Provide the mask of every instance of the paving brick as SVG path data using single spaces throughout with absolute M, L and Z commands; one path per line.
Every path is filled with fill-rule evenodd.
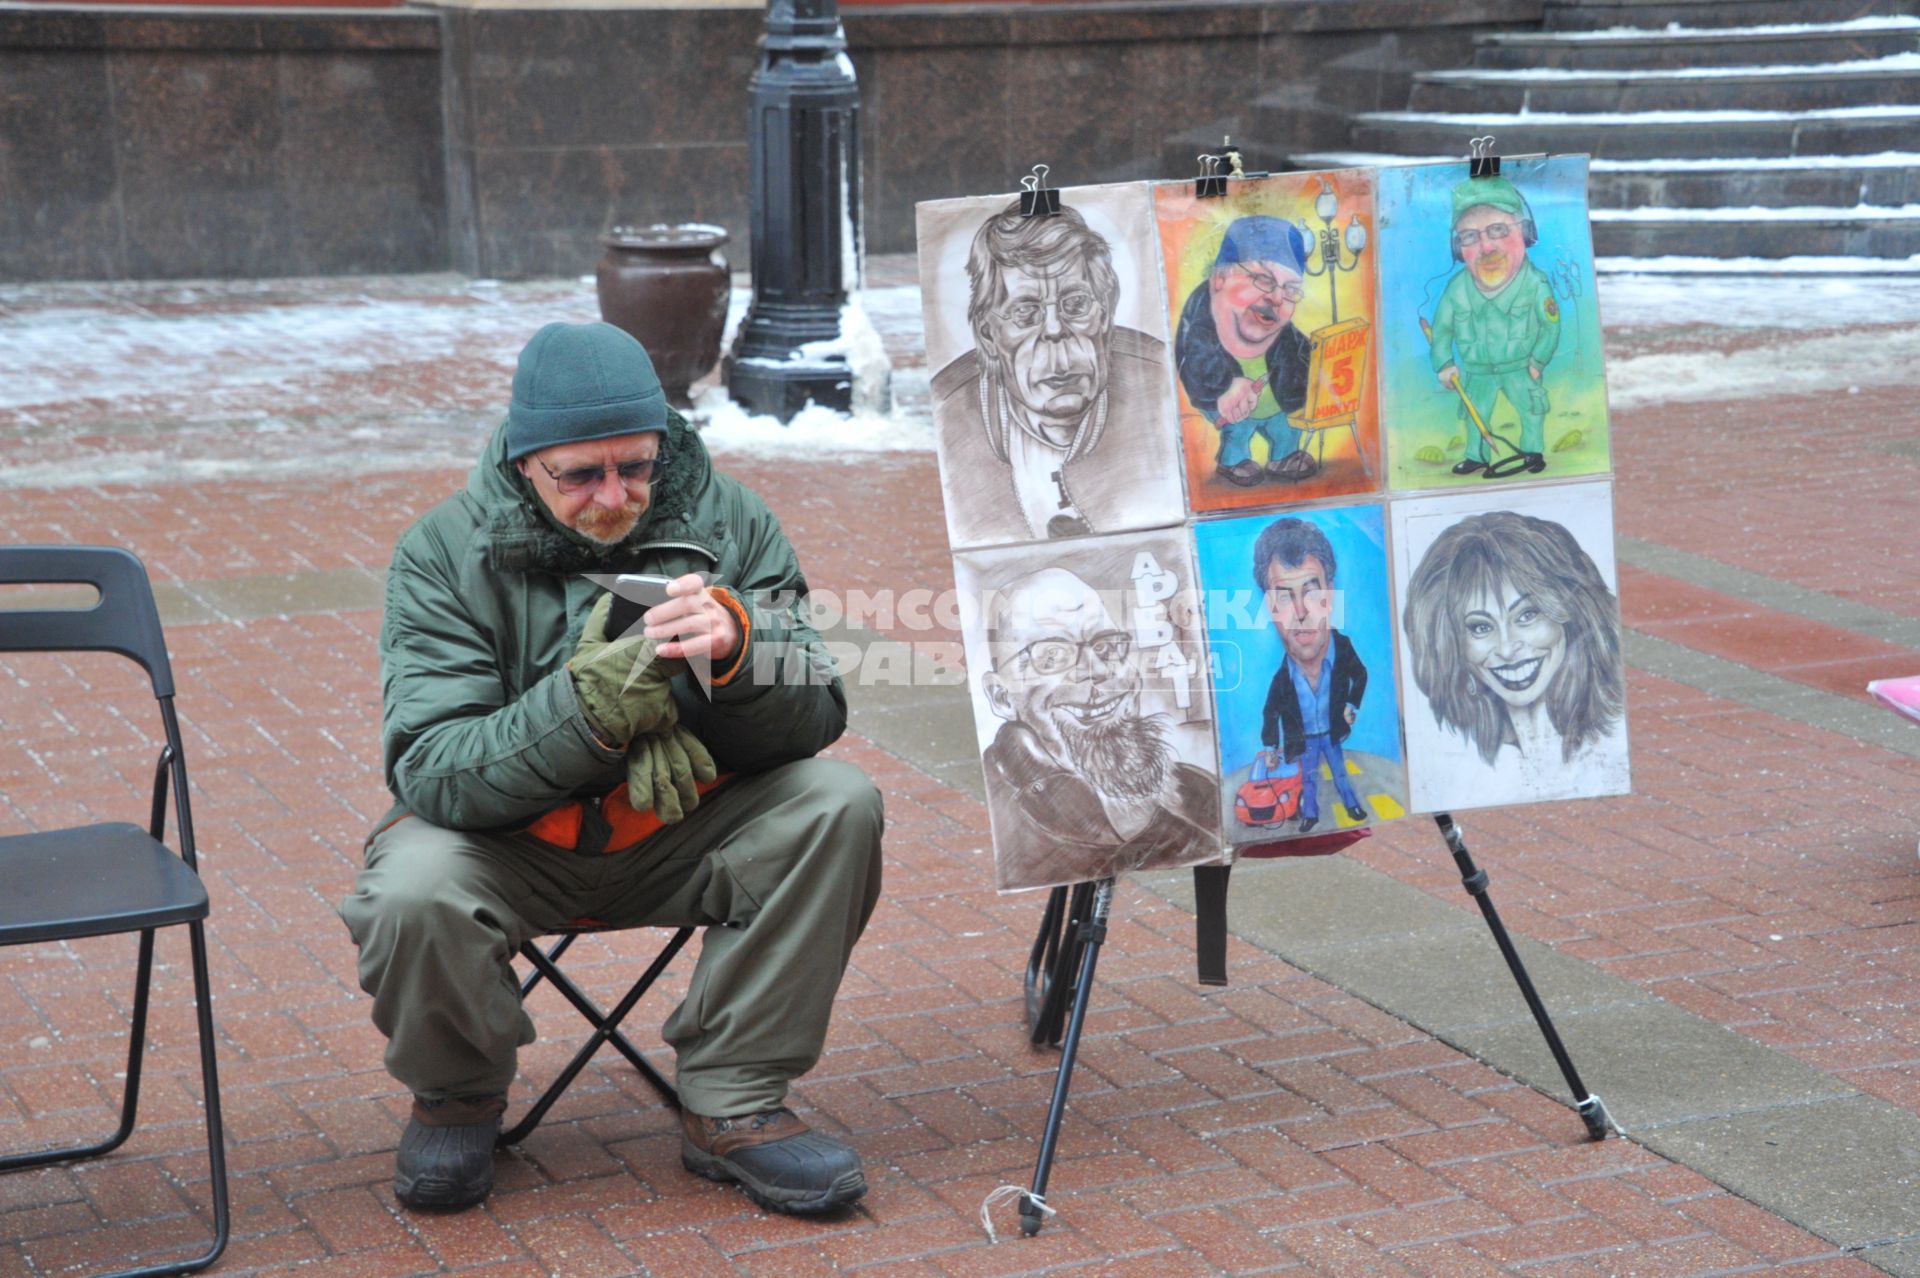
M 828 1258 L 811 1241 L 764 1249 L 733 1257 L 737 1269 L 756 1278 L 820 1278 L 845 1272 Z
M 158 1162 L 96 1162 L 75 1166 L 74 1172 L 88 1201 L 103 1220 L 130 1222 L 180 1213 L 188 1206 L 179 1186 L 165 1174 Z
M 379 1196 L 364 1189 L 343 1189 L 313 1194 L 296 1201 L 295 1209 L 320 1235 L 333 1253 L 340 1254 L 366 1249 L 399 1245 L 408 1234 Z
M 406 1226 L 447 1270 L 464 1270 L 478 1265 L 528 1257 L 528 1250 L 518 1235 L 503 1228 L 485 1208 L 456 1214 L 413 1212 L 406 1215 Z
M 1415 1273 L 1436 1278 L 1494 1278 L 1506 1272 L 1475 1253 L 1464 1243 L 1450 1240 L 1418 1244 L 1393 1250 L 1394 1259 Z
M 1226 1210 L 1205 1209 L 1195 1211 L 1170 1213 L 1156 1218 L 1155 1223 L 1172 1234 L 1211 1264 L 1228 1273 L 1258 1272 L 1284 1264 L 1293 1257 L 1291 1253 L 1273 1243 L 1261 1232 Z
M 1630 1244 L 1631 1240 L 1622 1230 L 1603 1219 L 1583 1216 L 1574 1219 L 1521 1226 L 1511 1230 L 1488 1234 L 1472 1240 L 1473 1249 L 1499 1265 L 1514 1266 L 1580 1259 L 1618 1250 Z
M 1529 1224 L 1568 1219 L 1580 1213 L 1573 1202 L 1559 1193 L 1541 1186 L 1536 1179 L 1523 1175 L 1502 1159 L 1492 1158 L 1452 1163 L 1436 1170 L 1436 1175 L 1458 1187 L 1474 1200 L 1490 1206 L 1515 1222 Z
M 1335 1274 L 1394 1276 L 1407 1275 L 1414 1272 L 1393 1258 L 1376 1250 L 1350 1232 L 1334 1226 L 1321 1225 L 1311 1227 L 1287 1229 L 1275 1235 L 1276 1241 L 1298 1256 L 1317 1272 Z
M 1540 1143 L 1532 1134 L 1512 1124 L 1494 1121 L 1436 1131 L 1417 1133 L 1393 1141 L 1394 1149 L 1408 1159 L 1426 1168 L 1439 1168 L 1457 1162 L 1541 1148 Z
M 526 1222 L 515 1229 L 515 1236 L 536 1261 L 553 1272 L 565 1274 L 572 1278 L 612 1278 L 634 1272 L 636 1257 L 611 1239 L 592 1221 L 579 1217 L 555 1217 Z
M 1321 1157 L 1355 1181 L 1381 1194 L 1395 1204 L 1404 1207 L 1458 1197 L 1458 1190 L 1383 1145 L 1360 1145 L 1325 1150 Z
M 1761 1208 L 1729 1194 L 1717 1193 L 1679 1203 L 1678 1210 L 1705 1229 L 1723 1238 L 1738 1239 L 1740 1247 L 1776 1265 L 1797 1262 L 1812 1262 L 1839 1259 L 1838 1252 L 1830 1243 L 1784 1221 Z

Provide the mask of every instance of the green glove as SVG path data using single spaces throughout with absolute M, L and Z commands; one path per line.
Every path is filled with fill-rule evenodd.
M 686 728 L 676 725 L 651 732 L 633 741 L 628 752 L 628 804 L 640 811 L 652 809 L 664 823 L 674 824 L 699 805 L 698 783 L 712 782 L 718 773 L 708 749 Z
M 597 735 L 609 743 L 623 746 L 641 734 L 675 721 L 670 685 L 673 675 L 686 667 L 684 662 L 659 658 L 655 641 L 639 636 L 609 640 L 605 631 L 613 595 L 603 594 L 589 615 L 572 659 L 568 663 L 580 703 Z

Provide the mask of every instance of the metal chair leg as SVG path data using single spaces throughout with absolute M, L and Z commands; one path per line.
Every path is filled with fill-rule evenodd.
M 149 929 L 140 933 L 127 1065 L 120 1119 L 114 1132 L 104 1140 L 84 1145 L 0 1157 L 0 1172 L 86 1158 L 109 1152 L 122 1145 L 134 1128 L 143 1059 L 152 962 L 153 932 Z
M 216 1262 L 228 1245 L 231 1225 L 224 1145 L 224 1130 L 219 1101 L 215 1034 L 212 1017 L 212 995 L 202 923 L 188 923 L 205 1107 L 214 1234 L 208 1250 L 188 1259 L 110 1271 L 95 1278 L 165 1278 L 196 1273 Z M 150 977 L 153 931 L 141 932 L 139 980 L 135 992 L 134 1033 L 120 1128 L 108 1140 L 89 1146 L 0 1159 L 0 1170 L 82 1159 L 118 1147 L 131 1131 L 135 1114 L 146 1019 L 147 992 Z

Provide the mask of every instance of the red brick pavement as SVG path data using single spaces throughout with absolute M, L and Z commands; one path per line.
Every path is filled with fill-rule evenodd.
M 827 1056 L 799 1091 L 817 1121 L 856 1139 L 875 1186 L 860 1210 L 832 1222 L 773 1219 L 677 1168 L 673 1119 L 625 1068 L 593 1067 L 542 1131 L 502 1161 L 500 1189 L 484 1209 L 448 1219 L 399 1211 L 387 1183 L 405 1099 L 386 1075 L 333 904 L 350 882 L 364 829 L 386 803 L 377 771 L 376 613 L 360 611 L 173 628 L 207 878 L 236 1209 L 226 1273 L 416 1274 L 1006 1273 L 1653 1274 L 1873 1272 L 1812 1236 L 1627 1142 L 1586 1143 L 1568 1110 L 1248 945 L 1232 945 L 1233 985 L 1205 992 L 1190 982 L 1190 918 L 1146 893 L 1123 886 L 1053 1189 L 1061 1215 L 1035 1240 L 988 1245 L 976 1213 L 987 1191 L 1027 1177 L 1054 1062 L 1019 1033 L 1018 980 L 1038 901 L 987 892 L 981 805 L 861 740 L 835 747 L 876 776 L 890 804 L 888 892 L 848 976 Z M 1638 792 L 1628 799 L 1476 814 L 1470 824 L 1512 926 L 1908 1108 L 1920 1108 L 1913 1002 L 1916 802 L 1912 761 L 1636 671 L 1630 685 Z M 1836 424 L 1830 436 L 1879 503 L 1815 503 L 1761 463 L 1802 431 L 1799 422 L 1701 409 L 1649 411 L 1621 429 L 1621 531 L 1914 615 L 1872 552 L 1843 559 L 1795 544 L 1769 557 L 1748 531 L 1803 512 L 1827 544 L 1868 545 L 1912 517 L 1909 468 L 1872 450 L 1913 408 L 1888 396 L 1873 428 Z M 138 550 L 159 578 L 185 581 L 382 564 L 395 533 L 460 478 L 437 470 L 316 486 L 316 481 L 138 489 L 0 490 L 0 519 L 12 539 L 119 541 Z M 194 1054 L 182 941 L 165 935 L 143 1132 L 108 1162 L 0 1176 L 0 1274 L 84 1273 L 132 1254 L 190 1250 L 204 1230 Z M 39 828 L 140 812 L 155 738 L 132 675 L 108 659 L 7 659 L 0 715 L 0 829 Z M 104 940 L 8 952 L 0 985 L 0 1146 L 12 1148 L 105 1129 L 120 1070 L 128 946 Z M 948 571 L 930 460 L 895 457 L 842 463 L 728 463 L 767 495 L 801 547 L 817 587 L 945 586 Z M 1359 846 L 1367 862 L 1454 901 L 1458 882 L 1430 835 L 1409 824 Z M 1629 620 L 1653 633 L 1695 605 L 1736 620 L 1754 611 L 1673 580 L 1625 574 Z M 1751 636 L 1798 620 L 1761 615 L 1756 626 L 1668 628 L 1673 641 L 1795 676 Z M 617 935 L 575 948 L 591 988 L 613 993 L 656 938 Z M 549 1078 L 571 1047 L 555 1036 L 525 1053 L 527 1076 Z M 570 1032 L 572 1016 L 541 994 L 542 1028 Z M 114 691 L 136 697 L 131 717 L 106 708 Z M 75 677 L 97 696 L 55 699 Z
M 188 726 L 200 835 L 215 899 L 214 949 L 235 1182 L 237 1241 L 222 1270 L 265 1273 L 318 1259 L 337 1272 L 811 1272 L 871 1265 L 882 1272 L 1015 1272 L 1096 1264 L 1106 1272 L 1396 1272 L 1702 1273 L 1802 1260 L 1828 1273 L 1867 1268 L 1632 1145 L 1584 1145 L 1576 1118 L 1553 1103 L 1250 947 L 1235 945 L 1233 987 L 1203 994 L 1188 981 L 1189 920 L 1146 894 L 1124 891 L 1054 1187 L 1062 1216 L 1035 1241 L 988 1246 L 974 1215 L 988 1190 L 1028 1174 L 1053 1058 L 1023 1043 L 1016 994 L 1036 901 L 983 891 L 984 815 L 978 804 L 859 741 L 840 747 L 879 779 L 890 806 L 888 897 L 848 977 L 829 1055 L 800 1093 L 819 1119 L 854 1136 L 875 1170 L 872 1200 L 855 1217 L 825 1225 L 772 1220 L 677 1169 L 672 1119 L 626 1070 L 595 1069 L 524 1151 L 507 1157 L 494 1203 L 453 1223 L 397 1211 L 386 1182 L 404 1101 L 384 1074 L 333 902 L 347 887 L 364 828 L 386 804 L 377 769 L 376 614 L 363 612 L 176 627 L 171 636 Z M 1861 1026 L 1805 1023 L 1779 988 L 1816 984 L 1838 958 L 1861 967 L 1860 930 L 1814 914 L 1803 894 L 1687 879 L 1687 864 L 1720 859 L 1709 841 L 1608 839 L 1675 875 L 1625 892 L 1594 867 L 1592 813 L 1571 809 L 1478 817 L 1520 928 L 1649 981 L 1628 959 L 1726 951 L 1747 927 L 1793 928 L 1783 955 L 1717 957 L 1716 972 L 1776 982 L 1723 994 L 1733 1011 L 1681 1002 L 1754 1033 L 1769 1024 L 1813 1034 L 1825 1053 L 1862 1038 Z M 180 951 L 163 940 L 162 1002 L 146 1131 L 112 1164 L 0 1177 L 0 1238 L 23 1273 L 58 1273 L 192 1234 L 188 1207 L 203 1189 Z M 358 484 L 318 518 L 306 493 L 279 488 L 92 495 L 87 536 L 133 543 L 161 575 L 191 578 L 360 564 L 458 476 L 437 474 Z M 0 1134 L 16 1142 L 55 1139 L 105 1123 L 125 1009 L 100 979 L 118 953 L 102 940 L 16 962 L 0 1013 Z M 137 692 L 136 679 L 107 660 L 10 659 L 6 672 L 34 692 L 7 702 L 0 775 L 12 825 L 42 827 L 137 810 L 146 752 L 96 749 L 151 725 L 41 693 L 76 673 L 98 692 Z M 929 482 L 924 461 L 741 468 L 767 491 L 807 552 L 815 580 L 842 588 L 917 580 L 894 528 L 835 538 L 856 490 L 903 510 Z M 1709 698 L 1635 679 L 1639 758 L 1681 750 L 1654 698 L 1704 712 Z M 1375 840 L 1374 863 L 1451 896 L 1444 865 L 1409 834 Z M 19 537 L 74 535 L 69 496 L 20 494 L 10 528 Z M 582 969 L 612 993 L 646 944 L 626 937 L 595 941 Z M 1828 1067 L 1899 1078 L 1898 1022 L 1872 1037 L 1890 1048 Z M 527 1074 L 550 1077 L 569 1048 L 558 1036 L 527 1053 Z M 1510 857 L 1551 819 L 1562 827 L 1554 846 Z M 1635 825 L 1618 803 L 1593 805 L 1605 830 Z M 1652 797 L 1679 826 L 1681 793 L 1661 784 Z M 1699 966 L 1659 985 L 1715 988 Z M 570 1020 L 549 1002 L 540 1019 L 558 1031 Z

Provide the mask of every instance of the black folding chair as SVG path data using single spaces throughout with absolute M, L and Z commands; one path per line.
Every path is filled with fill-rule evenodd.
M 91 1157 L 120 1147 L 134 1128 L 144 1046 L 155 929 L 184 923 L 188 929 L 195 994 L 215 1233 L 209 1250 L 191 1259 L 115 1271 L 111 1278 L 152 1278 L 197 1272 L 218 1259 L 228 1242 L 230 1226 L 223 1133 L 219 1104 L 209 977 L 203 926 L 210 904 L 197 870 L 185 767 L 168 656 L 148 577 L 140 561 L 128 551 L 109 547 L 0 546 L 0 585 L 90 584 L 99 594 L 94 606 L 83 608 L 33 607 L 0 611 L 0 652 L 105 651 L 128 657 L 146 669 L 160 712 L 166 742 L 156 767 L 148 829 L 116 822 L 0 838 L 0 947 L 139 932 L 137 970 L 121 1116 L 115 1133 L 93 1144 L 0 1157 L 0 1171 Z M 179 853 L 163 844 L 169 781 L 172 788 Z
M 559 939 L 546 951 L 530 940 L 519 950 L 533 968 L 520 987 L 523 1001 L 545 978 L 593 1028 L 593 1033 L 521 1119 L 497 1138 L 498 1147 L 518 1143 L 533 1131 L 602 1046 L 611 1044 L 676 1111 L 679 1107 L 678 1093 L 618 1028 L 694 934 L 692 926 L 680 927 L 611 1011 L 605 1013 L 559 968 L 558 961 L 578 936 L 605 928 L 584 925 L 556 932 Z

